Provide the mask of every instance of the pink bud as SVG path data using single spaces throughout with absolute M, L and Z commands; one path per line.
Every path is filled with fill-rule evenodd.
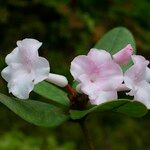
M 123 64 L 127 64 L 130 59 L 131 59 L 131 55 L 133 54 L 133 49 L 131 45 L 132 44 L 128 44 L 127 46 L 115 54 L 113 56 L 114 61 L 119 64 L 122 65 Z

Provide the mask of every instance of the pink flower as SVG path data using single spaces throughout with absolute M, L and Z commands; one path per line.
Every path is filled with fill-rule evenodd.
M 124 79 L 125 84 L 131 91 L 128 93 L 127 94 L 131 96 L 134 96 L 134 99 L 139 101 L 143 103 L 150 109 L 150 77 L 150 68 L 148 68 L 149 61 L 148 61 L 142 56 L 137 55 L 133 55 L 132 58 L 134 65 L 132 66 L 125 72 Z
M 87 56 L 85 55 L 77 56 L 71 63 L 71 73 L 76 81 L 78 81 L 80 85 L 81 91 L 89 96 L 90 102 L 97 105 L 110 100 L 117 99 L 117 88 L 123 81 L 123 75 L 122 71 L 120 67 L 117 63 L 115 63 L 110 54 L 104 50 L 92 49 L 91 49 Z

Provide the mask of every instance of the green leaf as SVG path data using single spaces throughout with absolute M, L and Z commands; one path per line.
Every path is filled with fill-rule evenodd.
M 113 55 L 114 54 L 124 47 L 128 44 L 131 44 L 135 51 L 136 47 L 135 41 L 133 37 L 133 36 L 129 30 L 124 27 L 118 27 L 116 28 L 115 28 L 111 30 L 103 36 L 103 38 L 98 41 L 98 42 L 95 46 L 95 48 L 107 50 L 109 52 Z
M 145 115 L 148 111 L 147 107 L 141 103 L 137 101 L 132 101 L 134 102 L 130 102 L 125 104 L 121 106 L 115 110 L 113 111 L 118 112 L 134 117 L 141 117 Z
M 94 106 L 91 108 L 87 110 L 79 111 L 81 110 L 70 110 L 70 114 L 71 118 L 75 120 L 76 119 L 80 119 L 86 115 L 92 112 L 97 111 L 113 111 L 118 112 L 129 115 L 129 116 L 138 117 L 144 116 L 148 111 L 146 107 L 146 106 L 139 102 L 135 101 L 128 100 L 124 99 L 119 99 L 121 100 L 115 100 L 108 102 L 95 106 Z
M 67 96 L 67 93 L 53 85 L 47 82 L 44 81 L 36 85 L 33 91 L 38 94 L 48 99 L 50 99 L 54 101 L 59 103 L 60 104 L 67 106 L 69 105 L 69 100 Z
M 116 53 L 123 48 L 128 44 L 131 44 L 134 50 L 134 53 L 136 53 L 136 46 L 135 41 L 133 36 L 128 29 L 127 29 L 123 27 L 118 27 L 116 28 L 115 28 L 111 30 L 103 36 L 103 38 L 98 41 L 98 42 L 95 46 L 95 48 L 99 49 L 103 49 L 111 53 L 111 55 L 115 54 Z M 133 64 L 131 60 L 128 65 L 121 66 L 123 67 L 121 68 L 125 71 L 126 70 Z
M 8 96 L 1 94 L 0 95 L 0 102 L 7 106 L 7 107 L 19 116 L 25 120 L 33 124 L 40 126 L 50 127 L 54 127 L 59 125 L 65 121 L 69 118 L 69 116 L 65 114 L 63 110 L 57 107 L 50 104 L 37 101 L 33 100 L 20 100 L 8 97 Z

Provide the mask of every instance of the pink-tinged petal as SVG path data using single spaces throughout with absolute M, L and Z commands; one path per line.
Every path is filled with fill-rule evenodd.
M 132 59 L 134 63 L 134 65 L 127 70 L 124 75 L 124 81 L 127 87 L 131 89 L 135 88 L 135 84 L 136 85 L 142 81 L 145 80 L 145 74 L 146 68 L 148 64 L 148 63 L 147 59 L 146 61 L 144 57 L 136 55 L 134 55 L 133 54 Z
M 100 86 L 101 85 L 96 84 L 98 83 L 87 82 L 86 83 L 82 83 L 80 84 L 81 90 L 83 93 L 87 95 L 92 97 L 94 100 L 96 98 L 97 92 L 98 91 L 102 90 Z
M 42 57 L 37 57 L 37 58 L 33 64 L 32 65 L 32 69 L 35 75 L 34 83 L 36 84 L 48 78 L 50 70 L 49 62 L 44 58 Z
M 20 63 L 21 59 L 20 61 L 19 50 L 17 46 L 11 53 L 6 56 L 5 61 L 7 65 L 8 65 L 12 63 Z
M 82 56 L 78 56 L 75 58 L 74 59 L 71 63 L 71 66 L 70 71 L 75 80 L 79 81 L 78 80 L 80 79 L 78 79 L 80 75 L 85 74 L 89 74 L 96 70 L 96 67 L 93 61 L 90 60 L 87 56 L 81 55 Z
M 21 41 L 17 41 L 18 49 L 19 49 L 19 53 L 21 61 L 21 63 L 26 65 L 27 67 L 28 65 L 28 69 L 32 68 L 32 64 L 34 63 L 35 59 L 37 59 L 38 55 L 38 51 L 39 47 L 43 44 L 42 43 L 34 39 L 25 39 Z
M 112 60 L 111 55 L 107 52 L 105 50 L 101 50 L 94 48 L 92 48 L 89 52 L 87 56 L 87 57 L 91 59 L 95 64 L 100 65 L 105 62 L 108 61 Z
M 86 74 L 83 74 L 78 77 L 78 81 L 82 83 L 83 84 L 87 84 L 91 83 L 90 76 Z
M 24 70 L 22 65 L 18 64 L 12 64 L 12 65 L 5 68 L 2 72 L 2 76 L 8 83 L 9 92 L 16 96 L 17 97 L 21 99 L 27 99 L 29 97 L 29 93 L 33 90 L 34 84 L 33 82 L 34 76 L 31 72 L 30 74 L 25 70 Z
M 117 53 L 113 55 L 113 58 L 116 63 L 121 64 L 127 64 L 131 58 L 131 56 L 133 53 L 133 49 L 131 45 L 129 43 L 128 45 Z
M 138 89 L 134 94 L 134 99 L 141 102 L 141 103 L 145 104 L 148 109 L 150 109 L 150 84 L 146 82 L 142 82 L 138 88 Z
M 150 68 L 148 67 L 146 67 L 145 78 L 147 82 L 150 82 Z
M 104 68 L 102 70 L 101 69 L 99 74 L 94 74 L 88 75 L 84 74 L 79 77 L 79 81 L 81 82 L 81 89 L 85 94 L 90 95 L 95 91 L 97 92 L 98 91 L 106 90 L 108 91 L 117 89 L 120 84 L 122 84 L 123 80 L 123 74 L 121 68 L 116 64 L 112 61 L 113 62 L 108 62 L 104 64 L 103 65 Z
M 91 96 L 91 99 L 89 96 L 90 100 L 90 103 L 96 105 L 98 105 L 109 101 L 117 99 L 118 95 L 117 97 L 117 92 L 115 91 L 100 91 L 97 93 L 97 97 L 94 99 L 93 100 Z
M 108 88 L 104 90 L 110 90 L 117 89 L 119 85 L 123 82 L 123 73 L 121 67 L 117 64 L 112 61 L 107 61 L 106 63 L 102 64 L 100 68 L 100 72 L 99 76 L 97 80 L 98 80 L 100 84 L 105 85 L 105 87 Z
M 145 66 L 143 65 L 147 66 L 149 63 L 150 62 L 143 57 L 144 56 L 138 55 L 133 55 L 131 56 L 133 61 L 135 65 L 140 65 Z
M 95 100 L 96 100 L 99 94 L 99 91 L 103 92 L 106 91 L 104 92 L 109 91 L 116 91 L 114 87 L 113 89 L 112 83 L 106 81 L 102 82 L 104 81 L 98 82 L 89 82 L 91 81 L 87 82 L 81 83 L 80 88 L 81 86 L 81 91 L 85 94 L 89 96 L 90 99 Z
M 94 98 L 97 94 L 95 94 L 99 91 L 103 91 L 108 90 L 106 91 L 112 90 L 116 89 L 114 88 L 113 81 L 110 80 L 109 82 L 107 79 L 102 79 L 98 81 L 90 80 L 90 78 L 86 75 L 82 75 L 80 79 L 81 79 L 80 88 L 81 86 L 81 91 L 85 94 L 90 96 L 93 95 L 93 100 Z
M 116 99 L 117 97 L 117 92 L 114 88 L 113 91 L 109 91 L 109 89 L 113 89 L 111 88 L 109 88 L 108 85 L 107 86 L 105 82 L 104 85 L 100 83 L 99 84 L 95 83 L 96 84 L 92 83 L 88 83 L 90 84 L 81 84 L 81 90 L 84 94 L 88 95 L 91 103 L 94 104 L 99 104 L 107 101 L 108 100 Z M 104 90 L 105 89 L 106 89 L 108 90 Z M 107 95 L 102 95 L 105 94 Z M 111 95 L 109 95 L 110 93 Z M 112 95 L 112 97 L 110 96 Z
M 12 67 L 8 66 L 2 70 L 1 75 L 7 82 L 9 82 L 11 78 L 11 68 Z
M 21 68 L 22 71 L 23 67 L 22 65 L 17 63 L 14 63 L 10 65 L 3 69 L 1 73 L 2 77 L 8 82 L 14 77 L 17 75 L 13 73 L 15 73 L 15 71 L 14 71 L 15 69 L 17 74 L 20 68 Z
M 30 77 L 30 75 L 26 74 L 27 75 L 23 74 L 22 76 L 16 76 L 16 78 L 15 78 L 8 83 L 9 93 L 13 93 L 12 94 L 20 99 L 28 99 L 29 97 L 29 93 L 33 90 L 34 86 L 34 85 Z
M 34 39 L 25 39 L 21 41 L 18 41 L 17 43 L 18 47 L 15 48 L 11 53 L 7 55 L 5 60 L 8 65 L 10 65 L 12 63 L 20 63 L 26 65 L 28 69 L 30 69 L 32 64 L 38 56 L 38 49 L 41 45 L 42 43 Z
M 40 47 L 41 47 L 42 43 L 35 39 L 25 38 L 27 39 L 20 40 L 22 41 L 17 41 L 17 45 L 20 50 L 21 48 L 21 51 L 25 49 L 26 51 L 33 52 L 37 51 Z

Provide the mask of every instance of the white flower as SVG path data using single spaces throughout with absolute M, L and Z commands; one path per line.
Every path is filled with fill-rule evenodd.
M 80 88 L 82 92 L 88 95 L 91 103 L 97 105 L 105 102 L 110 100 L 117 99 L 117 87 L 122 84 L 123 80 L 123 74 L 121 69 L 119 65 L 112 59 L 110 54 L 107 52 L 103 50 L 93 49 L 91 49 L 87 56 L 85 55 L 77 56 L 71 63 L 71 68 L 70 70 L 75 80 L 79 82 L 78 88 Z
M 133 67 L 132 65 L 125 73 L 124 78 L 125 85 L 131 90 L 129 93 L 126 93 L 131 96 L 134 96 L 134 99 L 139 101 L 143 103 L 147 106 L 148 109 L 150 109 L 150 77 L 150 68 L 148 68 L 149 61 L 148 61 L 142 56 L 136 55 L 132 55 L 132 59 L 134 63 Z
M 39 56 L 38 51 L 39 47 L 43 44 L 42 43 L 34 39 L 25 39 L 21 41 L 17 41 L 17 47 L 11 53 L 7 55 L 5 60 L 8 66 L 4 69 L 3 69 L 1 74 L 2 76 L 8 83 L 9 92 L 21 99 L 27 99 L 29 98 L 29 94 L 33 89 L 35 84 L 36 84 L 44 80 L 45 80 L 61 87 L 65 87 L 68 83 L 67 79 L 64 76 L 56 74 L 48 73 L 50 72 L 50 68 L 49 63 L 45 58 Z
M 21 41 L 17 41 L 17 46 L 11 53 L 7 55 L 5 60 L 8 66 L 4 69 L 3 69 L 1 74 L 2 76 L 8 83 L 9 92 L 21 99 L 26 99 L 29 97 L 29 93 L 33 90 L 35 84 L 36 84 L 48 78 L 50 69 L 49 62 L 44 58 L 39 56 L 38 51 L 39 47 L 43 44 L 42 43 L 34 39 L 25 39 Z

